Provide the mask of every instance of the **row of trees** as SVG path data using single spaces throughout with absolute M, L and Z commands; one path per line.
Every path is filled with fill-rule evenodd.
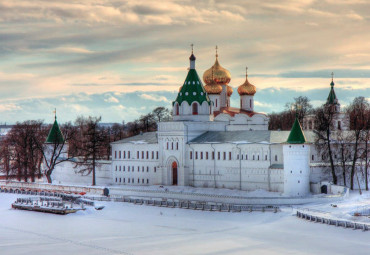
M 96 169 L 99 165 L 99 160 L 109 159 L 111 154 L 110 143 L 139 133 L 145 131 L 153 131 L 157 129 L 156 122 L 166 120 L 170 118 L 169 110 L 163 107 L 158 107 L 148 114 L 142 116 L 138 119 L 132 122 L 119 124 L 107 125 L 101 124 L 101 117 L 78 117 L 73 124 L 69 122 L 59 126 L 63 137 L 58 132 L 52 133 L 57 137 L 52 137 L 52 143 L 44 143 L 52 126 L 46 125 L 41 121 L 25 121 L 21 123 L 16 123 L 9 132 L 2 140 L 0 146 L 0 168 L 5 174 L 7 179 L 14 178 L 21 180 L 34 182 L 36 178 L 40 178 L 44 173 L 49 183 L 53 182 L 51 176 L 56 166 L 66 161 L 72 162 L 75 168 L 79 173 L 88 175 L 92 173 L 92 185 L 96 185 Z
M 346 120 L 350 130 L 343 130 L 340 125 L 345 125 L 346 123 L 338 123 L 338 118 L 339 114 L 334 105 L 324 105 L 314 109 L 307 97 L 296 97 L 292 103 L 287 103 L 284 112 L 269 114 L 270 119 L 269 130 L 290 130 L 296 115 L 302 124 L 304 118 L 310 115 L 313 121 L 313 125 L 315 137 L 315 146 L 318 152 L 321 157 L 320 161 L 326 165 L 332 178 L 333 184 L 338 184 L 340 178 L 343 185 L 348 186 L 352 189 L 354 189 L 356 181 L 360 189 L 360 180 L 364 181 L 366 190 L 369 190 L 369 162 L 370 150 L 369 146 L 370 134 L 370 105 L 366 98 L 362 97 L 356 97 L 344 111 L 345 116 L 342 121 Z

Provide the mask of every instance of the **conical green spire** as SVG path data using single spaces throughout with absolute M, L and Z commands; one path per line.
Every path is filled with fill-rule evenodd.
M 301 144 L 306 142 L 306 139 L 303 132 L 300 124 L 297 117 L 296 117 L 295 121 L 290 132 L 289 136 L 287 140 L 287 143 L 292 144 Z
M 327 104 L 336 104 L 338 103 L 338 99 L 337 98 L 334 90 L 334 86 L 335 84 L 333 80 L 333 75 L 334 75 L 332 72 L 332 80 L 330 84 L 331 88 L 331 89 L 328 96 L 327 100 Z
M 49 132 L 46 142 L 46 143 L 55 144 L 60 144 L 64 142 L 64 138 L 57 122 L 56 116 L 55 115 L 55 120 L 53 125 L 50 131 Z
M 190 61 L 190 68 L 184 83 L 180 90 L 176 99 L 173 103 L 173 105 L 176 101 L 180 106 L 185 100 L 190 106 L 193 102 L 197 102 L 201 105 L 205 100 L 209 105 L 211 102 L 202 84 L 202 82 L 198 75 L 196 70 L 195 69 L 195 58 L 196 60 L 192 50 L 192 54 L 189 59 Z

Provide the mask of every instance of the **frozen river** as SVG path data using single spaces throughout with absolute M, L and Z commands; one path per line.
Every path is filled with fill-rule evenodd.
M 239 213 L 209 212 L 135 205 L 126 203 L 104 203 L 105 209 L 98 211 L 90 208 L 86 211 L 67 215 L 56 215 L 10 209 L 10 204 L 20 195 L 0 194 L 0 255 L 21 254 L 47 255 L 68 254 L 87 254 L 91 255 L 112 254 L 227 254 L 369 254 L 370 248 L 370 231 L 365 232 L 308 222 L 292 216 L 292 211 L 288 208 L 279 213 L 251 213 L 245 212 Z

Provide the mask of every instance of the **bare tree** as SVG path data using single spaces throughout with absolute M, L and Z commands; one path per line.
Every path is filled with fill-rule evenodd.
M 331 106 L 325 105 L 316 110 L 315 115 L 315 129 L 314 131 L 316 135 L 315 144 L 316 147 L 323 157 L 323 160 L 329 159 L 330 167 L 333 183 L 337 185 L 337 177 L 333 157 L 332 131 L 333 129 L 333 119 L 335 115 L 335 108 Z
M 96 167 L 99 167 L 100 165 L 98 161 L 105 158 L 106 150 L 105 142 L 106 138 L 105 134 L 99 126 L 99 122 L 101 121 L 101 117 L 93 117 L 89 116 L 88 118 L 81 117 L 77 118 L 76 123 L 79 129 L 80 133 L 77 138 L 78 142 L 76 144 L 76 153 L 78 153 L 78 158 L 75 162 L 75 168 L 79 168 L 78 172 L 84 174 L 88 175 L 92 173 L 92 185 L 95 186 L 96 184 Z
M 292 111 L 293 114 L 294 112 L 294 117 L 297 112 L 299 122 L 303 124 L 303 120 L 307 115 L 308 114 L 313 112 L 313 108 L 309 98 L 305 96 L 294 97 L 294 102 L 288 103 L 285 105 L 286 111 Z
M 354 178 L 356 171 L 357 160 L 359 159 L 360 155 L 360 144 L 363 131 L 369 129 L 370 122 L 369 124 L 368 114 L 370 107 L 369 103 L 367 101 L 364 97 L 356 97 L 353 101 L 349 106 L 347 110 L 348 115 L 350 120 L 350 129 L 353 130 L 352 135 L 353 146 L 352 151 L 352 160 L 350 176 L 350 187 L 353 191 L 354 187 Z
M 62 128 L 63 132 L 60 130 L 56 120 L 50 130 L 50 131 L 45 144 L 43 141 L 36 141 L 38 144 L 38 146 L 42 153 L 46 169 L 44 173 L 47 179 L 48 183 L 52 183 L 52 179 L 51 176 L 56 166 L 64 162 L 69 161 L 74 157 L 66 151 L 67 144 L 72 141 L 75 137 L 76 133 L 76 129 L 70 122 L 63 125 Z

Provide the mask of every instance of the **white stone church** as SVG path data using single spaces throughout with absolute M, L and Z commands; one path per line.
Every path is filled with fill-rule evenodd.
M 231 79 L 230 72 L 219 64 L 217 53 L 214 65 L 203 74 L 204 86 L 195 69 L 196 58 L 192 52 L 190 59 L 190 68 L 186 78 L 179 90 L 177 97 L 173 102 L 173 121 L 163 122 L 158 123 L 158 131 L 138 135 L 112 143 L 112 185 L 172 185 L 237 189 L 249 191 L 260 189 L 270 191 L 281 192 L 289 196 L 306 196 L 310 191 L 310 183 L 325 180 L 319 158 L 312 143 L 314 139 L 312 131 L 306 131 L 304 135 L 298 120 L 294 124 L 291 131 L 268 131 L 268 118 L 265 114 L 254 111 L 254 97 L 256 93 L 256 87 L 249 82 L 247 74 L 244 83 L 237 88 L 240 96 L 240 107 L 236 108 L 230 106 L 230 97 L 233 92 L 232 88 L 228 85 Z M 335 96 L 335 103 L 339 104 Z

